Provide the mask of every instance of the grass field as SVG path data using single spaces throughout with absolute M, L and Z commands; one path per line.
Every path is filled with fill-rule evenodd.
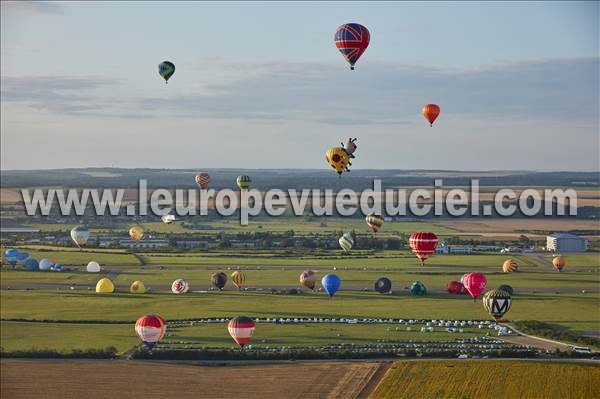
M 371 396 L 372 399 L 415 398 L 459 398 L 463 399 L 478 398 L 578 398 L 587 399 L 600 397 L 600 369 L 598 365 L 540 362 L 513 361 L 443 361 L 407 361 L 397 362 L 392 366 Z

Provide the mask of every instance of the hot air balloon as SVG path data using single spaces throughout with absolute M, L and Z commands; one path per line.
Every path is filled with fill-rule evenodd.
M 16 257 L 16 261 L 21 264 L 24 265 L 27 260 L 28 258 L 29 260 L 29 253 L 27 252 L 23 252 L 19 251 Z
M 57 272 L 61 272 L 63 268 L 64 267 L 60 264 L 55 264 L 53 270 Z
M 379 292 L 380 293 L 387 293 L 391 291 L 392 284 L 391 280 L 385 277 L 381 277 L 375 282 L 374 287 L 375 291 Z
M 299 282 L 300 280 L 301 285 L 313 291 L 316 283 L 316 275 L 314 271 L 309 269 L 303 271 L 300 275 Z
M 507 292 L 508 294 L 512 296 L 513 294 L 513 288 L 509 285 L 501 285 L 495 289 Z
M 211 284 L 220 290 L 223 289 L 226 284 L 228 279 L 226 274 L 222 272 L 218 272 L 220 273 L 216 273 L 212 274 L 211 279 Z
M 557 255 L 559 256 L 554 257 L 552 261 L 553 268 L 561 272 L 564 267 L 566 266 L 566 262 L 565 258 L 561 255 Z
M 431 127 L 440 113 L 440 108 L 438 105 L 434 104 L 427 104 L 421 109 L 424 117 L 430 124 Z
M 251 185 L 252 181 L 250 177 L 246 175 L 242 175 L 237 177 L 236 182 L 237 186 L 242 190 L 248 189 Z
M 427 294 L 427 290 L 425 284 L 419 281 L 416 281 L 412 283 L 410 287 L 410 291 L 411 295 L 415 295 L 422 296 Z
M 137 334 L 147 349 L 151 350 L 155 345 L 158 342 L 164 337 L 166 330 L 166 323 L 160 316 L 154 315 L 146 315 L 141 317 L 136 321 L 135 330 Z
M 188 292 L 189 288 L 189 284 L 183 279 L 176 279 L 172 284 L 171 289 L 174 294 L 183 294 Z
M 335 44 L 337 48 L 350 65 L 350 69 L 353 70 L 355 64 L 368 47 L 370 40 L 370 34 L 366 27 L 357 23 L 348 23 L 337 28 L 334 37 Z
M 144 234 L 144 229 L 140 226 L 134 226 L 129 229 L 129 234 L 132 240 L 136 242 L 138 242 L 143 238 Z
M 111 280 L 107 278 L 102 278 L 97 282 L 96 287 L 96 293 L 110 293 L 114 292 L 115 287 Z
M 421 262 L 421 265 L 424 265 L 424 263 L 435 251 L 438 241 L 438 237 L 434 233 L 428 232 L 415 232 L 410 235 L 409 241 L 409 245 L 413 252 Z
M 465 289 L 462 283 L 458 281 L 449 281 L 447 285 L 447 291 L 451 294 L 453 294 L 460 295 L 465 293 Z
M 342 235 L 342 236 L 338 241 L 341 248 L 342 248 L 347 254 L 349 251 L 352 247 L 354 243 L 354 241 L 351 233 L 347 232 Z
M 4 254 L 5 256 L 6 261 L 14 268 L 18 259 L 19 252 L 17 249 L 11 248 L 6 250 Z
M 86 267 L 86 271 L 90 273 L 99 273 L 101 270 L 101 268 L 98 262 L 92 261 L 90 261 Z
M 506 273 L 511 273 L 517 271 L 518 271 L 518 264 L 512 259 L 508 259 L 503 263 L 502 268 L 503 272 Z
M 42 259 L 39 263 L 39 269 L 43 271 L 47 271 L 50 270 L 53 265 L 53 263 L 50 259 L 44 258 L 46 259 Z
M 75 227 L 71 230 L 70 235 L 72 239 L 79 248 L 87 243 L 88 239 L 89 239 L 90 233 L 89 229 L 86 228 L 81 226 L 76 226 L 78 227 Z
M 366 216 L 365 221 L 368 226 L 372 229 L 374 233 L 377 233 L 381 227 L 384 222 L 384 218 L 380 216 L 374 214 L 370 214 Z
M 463 283 L 465 288 L 469 293 L 475 301 L 478 295 L 485 290 L 487 282 L 485 275 L 478 273 L 468 273 L 465 277 Z
M 207 189 L 208 186 L 211 180 L 210 176 L 206 173 L 202 172 L 199 172 L 199 173 L 195 175 L 195 181 L 197 185 L 198 185 L 200 189 Z
M 168 61 L 163 61 L 163 62 L 159 64 L 158 69 L 159 74 L 164 78 L 166 84 L 167 83 L 168 83 L 169 78 L 174 74 L 175 70 L 175 66 L 172 62 Z
M 350 163 L 350 158 L 346 150 L 342 147 L 332 147 L 327 150 L 326 155 L 326 160 L 329 164 L 341 177 L 342 172 L 348 171 L 348 167 Z
M 172 224 L 175 220 L 175 215 L 168 214 L 161 216 L 161 220 L 166 224 Z
M 135 281 L 131 284 L 130 288 L 130 292 L 134 294 L 142 294 L 146 292 L 145 286 L 143 282 L 139 281 Z
M 235 342 L 243 348 L 244 346 L 248 344 L 254 332 L 255 328 L 255 322 L 251 319 L 245 316 L 237 316 L 229 321 L 228 330 L 231 336 Z
M 246 276 L 243 272 L 239 271 L 234 271 L 231 276 L 232 281 L 236 287 L 240 290 L 241 290 L 244 285 L 246 281 Z
M 506 312 L 508 312 L 511 306 L 511 298 L 510 294 L 505 291 L 501 290 L 491 290 L 486 293 L 483 297 L 483 305 L 487 312 L 497 321 L 501 319 Z
M 464 287 L 464 281 L 465 277 L 470 273 L 466 273 L 462 275 L 460 279 L 460 283 L 463 284 Z
M 337 275 L 333 274 L 327 274 L 322 278 L 321 283 L 323 288 L 330 297 L 332 297 L 336 293 L 340 286 L 341 282 L 340 278 Z
M 35 271 L 39 270 L 39 263 L 36 259 L 30 258 L 25 262 L 24 267 L 29 271 Z

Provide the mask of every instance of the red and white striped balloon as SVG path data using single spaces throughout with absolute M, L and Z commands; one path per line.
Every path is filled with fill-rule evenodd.
M 438 241 L 438 237 L 434 233 L 428 232 L 415 232 L 410 235 L 409 241 L 409 245 L 412 251 L 419 259 L 423 265 L 426 259 L 432 255 L 435 251 Z
M 172 283 L 172 287 L 171 288 L 173 293 L 177 294 L 181 294 L 186 293 L 189 289 L 189 284 L 183 279 L 177 279 Z
M 251 319 L 245 316 L 238 316 L 229 321 L 228 330 L 231 336 L 237 344 L 239 344 L 242 348 L 249 343 L 255 329 L 255 322 Z
M 151 349 L 156 343 L 162 339 L 165 334 L 166 328 L 166 323 L 160 316 L 154 315 L 146 315 L 141 317 L 136 321 L 135 330 L 137 334 L 147 348 Z
M 201 172 L 197 174 L 196 173 L 195 180 L 196 184 L 202 189 L 206 189 L 208 186 L 211 180 L 210 176 L 207 173 Z

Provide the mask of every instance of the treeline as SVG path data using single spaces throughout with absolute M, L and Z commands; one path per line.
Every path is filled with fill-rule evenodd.
M 60 351 L 49 349 L 40 349 L 34 348 L 26 350 L 6 351 L 2 348 L 0 348 L 0 357 L 3 358 L 53 358 L 64 359 L 68 358 L 91 359 L 111 359 L 117 357 L 117 349 L 114 347 L 107 347 L 102 349 L 92 349 L 80 350 L 76 349 L 67 351 Z

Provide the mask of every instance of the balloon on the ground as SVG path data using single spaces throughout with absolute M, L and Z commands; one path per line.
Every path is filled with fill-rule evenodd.
M 474 300 L 485 290 L 487 282 L 486 276 L 480 273 L 473 272 L 475 273 L 468 273 L 465 277 L 463 283 L 467 291 L 471 295 Z
M 465 285 L 464 284 L 464 281 L 465 277 L 470 273 L 466 273 L 462 275 L 460 279 L 461 284 Z
M 43 271 L 48 271 L 53 266 L 53 262 L 49 259 L 45 258 L 39 262 L 39 269 Z
M 487 312 L 498 322 L 504 315 L 510 309 L 512 300 L 511 301 L 511 296 L 508 292 L 501 290 L 491 290 L 486 293 L 483 297 L 483 305 Z
M 78 226 L 76 227 L 75 227 L 71 230 L 70 235 L 72 239 L 78 247 L 80 247 L 86 244 L 88 240 L 90 235 L 90 230 L 82 226 Z
M 18 252 L 17 256 L 16 257 L 16 261 L 21 264 L 24 265 L 27 260 L 28 258 L 29 260 L 29 253 L 27 252 Z
M 60 264 L 55 264 L 53 269 L 54 271 L 61 272 L 63 268 L 64 267 Z
M 462 283 L 458 281 L 449 281 L 447 285 L 447 291 L 452 294 L 459 295 L 463 294 L 465 293 L 465 289 Z
M 330 297 L 332 297 L 336 293 L 340 286 L 341 282 L 340 278 L 335 274 L 327 274 L 322 278 L 321 283 L 321 284 L 323 288 Z
M 234 271 L 231 276 L 232 281 L 235 286 L 236 286 L 240 291 L 245 284 L 246 280 L 246 274 L 241 271 Z
M 211 275 L 211 284 L 214 286 L 219 289 L 223 289 L 226 284 L 228 279 L 226 274 L 222 272 L 218 272 Z
M 102 278 L 97 282 L 96 287 L 96 293 L 110 293 L 114 292 L 115 287 L 111 280 L 107 278 Z
M 350 162 L 350 158 L 348 154 L 344 148 L 340 147 L 332 147 L 327 150 L 326 155 L 326 160 L 331 167 L 340 175 L 344 172 L 348 171 L 348 167 Z
M 561 272 L 566 265 L 566 259 L 561 255 L 557 255 L 559 256 L 554 257 L 552 261 L 553 268 Z
M 90 261 L 87 266 L 86 269 L 87 272 L 92 273 L 99 273 L 101 270 L 101 268 L 98 262 L 92 261 Z
M 175 220 L 175 215 L 170 214 L 166 214 L 161 217 L 161 220 L 166 224 L 172 224 Z
M 504 291 L 508 293 L 508 294 L 512 296 L 514 292 L 512 286 L 504 284 L 497 287 L 496 290 Z
M 255 322 L 248 317 L 244 316 L 237 316 L 229 321 L 228 325 L 228 329 L 229 333 L 235 342 L 243 348 L 244 346 L 248 344 L 250 340 L 253 335 L 255 328 Z
M 300 276 L 299 280 L 301 285 L 313 291 L 316 283 L 316 275 L 314 271 L 309 269 L 305 269 L 300 275 Z
M 410 291 L 411 295 L 415 295 L 422 296 L 427 294 L 427 290 L 425 284 L 420 281 L 416 281 L 412 283 L 410 287 Z
M 136 333 L 146 348 L 151 349 L 164 337 L 166 330 L 166 323 L 160 316 L 154 315 L 146 315 L 141 317 L 136 321 L 135 328 Z
M 14 268 L 18 259 L 19 252 L 17 249 L 11 248 L 5 251 L 4 255 L 7 262 Z
M 39 270 L 39 263 L 37 260 L 33 258 L 29 258 L 25 263 L 24 265 L 27 270 L 30 271 L 35 271 Z
M 164 61 L 160 63 L 158 67 L 158 71 L 160 75 L 165 81 L 165 83 L 168 83 L 169 78 L 174 74 L 175 70 L 175 66 L 172 62 L 168 61 Z
M 131 239 L 137 242 L 138 242 L 143 238 L 144 234 L 144 229 L 140 226 L 134 226 L 129 229 L 129 234 Z
M 338 27 L 335 33 L 334 38 L 335 44 L 337 48 L 350 65 L 350 69 L 354 71 L 354 65 L 366 50 L 370 41 L 370 34 L 366 27 L 357 23 L 347 23 Z
M 182 279 L 177 279 L 172 283 L 171 288 L 172 292 L 176 294 L 182 294 L 187 293 L 189 289 L 189 285 L 186 280 Z
M 199 172 L 199 173 L 195 175 L 195 181 L 199 188 L 202 189 L 207 189 L 209 184 L 211 180 L 210 176 L 206 173 L 202 172 Z
M 430 126 L 432 126 L 435 120 L 436 120 L 440 113 L 440 107 L 436 104 L 426 104 L 422 109 L 423 116 L 424 116 L 426 120 L 430 123 Z
M 417 258 L 421 261 L 421 265 L 424 265 L 424 262 L 435 252 L 437 245 L 438 241 L 438 237 L 434 233 L 428 232 L 413 232 L 409 238 L 409 246 Z
M 143 282 L 141 281 L 135 281 L 131 284 L 130 288 L 130 292 L 134 294 L 142 294 L 146 292 L 145 286 Z
M 237 186 L 242 190 L 248 189 L 251 185 L 252 181 L 251 178 L 247 175 L 242 175 L 237 177 L 236 182 Z
M 368 226 L 372 229 L 374 233 L 377 233 L 380 229 L 384 222 L 384 218 L 378 215 L 372 214 L 370 214 L 365 217 L 365 221 Z
M 516 271 L 518 271 L 518 264 L 512 259 L 508 259 L 503 263 L 502 268 L 503 272 L 506 273 L 512 273 Z
M 342 236 L 338 241 L 340 246 L 344 251 L 348 253 L 352 247 L 354 243 L 354 240 L 351 233 L 347 232 L 342 235 Z
M 379 292 L 380 293 L 387 293 L 391 291 L 392 284 L 391 280 L 385 277 L 381 277 L 375 282 L 374 287 L 375 291 Z

